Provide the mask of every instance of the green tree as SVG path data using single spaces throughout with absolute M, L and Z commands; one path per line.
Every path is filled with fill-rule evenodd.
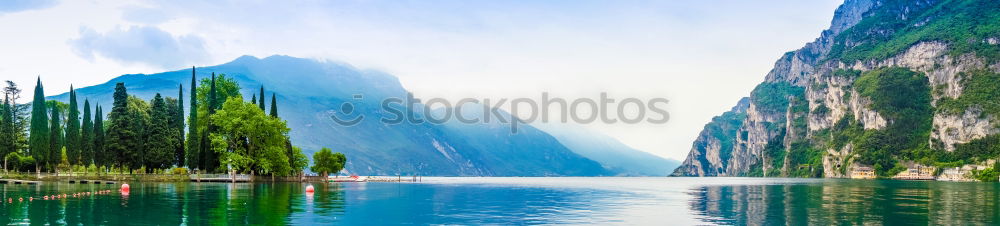
M 61 147 L 59 153 L 56 158 L 60 160 L 54 164 L 59 171 L 68 171 L 72 169 L 69 160 L 67 153 L 67 151 L 65 147 Z
M 0 156 L 7 156 L 13 154 L 20 156 L 18 152 L 28 147 L 28 131 L 27 110 L 29 105 L 25 104 L 17 104 L 20 97 L 21 90 L 16 83 L 9 81 L 5 81 L 6 85 L 2 90 L 3 94 L 3 111 L 0 115 L 3 119 L 0 122 L 0 133 L 3 138 L 0 142 Z M 8 170 L 6 160 L 9 158 L 5 158 L 4 168 Z
M 151 102 L 153 103 L 150 111 L 150 121 L 146 129 L 147 137 L 144 147 L 144 153 L 143 155 L 147 173 L 154 169 L 164 169 L 169 168 L 172 163 L 175 150 L 175 141 L 176 137 L 174 128 L 170 127 L 171 115 L 169 114 L 167 104 L 158 92 Z
M 179 85 L 178 95 L 178 99 L 166 98 L 168 106 L 168 113 L 170 118 L 169 122 L 169 126 L 172 130 L 174 151 L 173 160 L 173 164 L 179 167 L 185 166 L 185 157 L 186 159 L 184 141 L 185 137 L 184 126 L 185 126 L 184 119 L 183 96 L 183 89 L 182 85 Z
M 346 157 L 341 153 L 334 153 L 328 148 L 323 147 L 319 152 L 314 153 L 313 158 L 313 166 L 311 167 L 311 171 L 321 173 L 321 175 L 326 176 L 332 173 L 336 174 L 343 169 L 346 163 Z
M 128 95 L 127 90 L 124 83 L 117 83 L 114 94 L 113 93 L 114 101 L 112 109 L 108 116 L 109 124 L 107 131 L 105 151 L 110 155 L 114 157 L 114 165 L 124 167 L 130 170 L 140 168 L 143 163 L 143 143 L 146 141 L 144 128 L 146 128 L 149 121 L 149 105 L 142 100 L 136 97 Z
M 253 174 L 291 175 L 294 171 L 285 153 L 285 143 L 289 129 L 284 121 L 267 116 L 259 107 L 252 103 L 244 102 L 241 98 L 231 97 L 224 103 L 222 109 L 210 116 L 211 124 L 217 127 L 216 132 L 210 135 L 215 152 L 219 154 L 221 163 L 228 165 L 238 172 L 249 172 Z
M 113 156 L 109 155 L 107 151 L 105 151 L 105 133 L 103 119 L 103 112 L 102 108 L 98 105 L 95 110 L 93 132 L 94 136 L 93 143 L 94 160 L 95 164 L 102 166 L 109 166 L 114 163 L 112 162 Z
M 278 117 L 278 113 L 276 101 L 276 97 L 274 93 L 272 93 L 271 104 L 270 112 L 270 116 L 273 117 L 277 118 Z
M 188 168 L 193 169 L 198 168 L 200 161 L 200 147 L 199 143 L 200 137 L 198 127 L 198 100 L 196 80 L 195 70 L 192 66 L 190 101 L 188 124 L 187 145 L 187 162 Z
M 82 165 L 88 165 L 92 163 L 94 158 L 93 145 L 93 123 L 91 115 L 90 105 L 89 100 L 85 99 L 83 109 L 83 120 L 81 129 L 80 142 L 80 161 Z
M 75 90 L 71 84 L 70 93 L 69 106 L 65 128 L 65 145 L 70 164 L 80 164 L 80 122 L 79 120 L 80 114 Z
M 60 152 L 63 150 L 63 143 L 64 139 L 61 124 L 61 118 L 60 114 L 61 110 L 58 106 L 58 102 L 51 101 L 49 102 L 54 104 L 49 108 L 51 109 L 49 135 L 50 135 L 49 142 L 49 148 L 50 152 L 48 156 L 50 167 L 54 167 L 58 164 Z
M 261 85 L 259 94 L 260 98 L 259 102 L 259 106 L 262 112 L 266 110 L 265 105 L 265 96 L 264 89 L 263 85 Z
M 200 85 L 197 89 L 198 103 L 198 119 L 196 125 L 201 133 L 200 154 L 200 169 L 210 172 L 215 171 L 220 165 L 219 156 L 210 145 L 212 141 L 210 135 L 215 130 L 214 126 L 210 126 L 209 117 L 222 107 L 222 105 L 229 97 L 235 97 L 242 100 L 242 96 L 239 92 L 240 86 L 233 78 L 229 78 L 224 73 L 217 76 L 213 73 L 211 79 L 202 79 Z
M 40 162 L 46 162 L 46 158 L 49 154 L 49 124 L 47 108 L 42 84 L 39 77 L 34 91 L 29 138 L 29 148 L 31 155 L 34 159 L 36 172 L 41 171 Z
M 15 140 L 15 135 L 13 113 L 13 105 L 8 97 L 5 95 L 2 105 L 0 108 L 0 156 L 6 156 L 11 153 L 15 153 L 17 150 Z M 3 169 L 7 169 L 5 164 Z
M 307 156 L 302 152 L 301 148 L 297 147 L 292 147 L 292 157 L 290 162 L 290 166 L 293 171 L 293 174 L 301 174 L 308 165 L 309 161 Z

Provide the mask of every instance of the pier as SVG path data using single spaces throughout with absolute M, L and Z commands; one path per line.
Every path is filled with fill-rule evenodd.
M 13 179 L 0 179 L 0 184 L 38 184 L 41 182 L 37 181 L 19 180 Z
M 67 181 L 70 183 L 89 184 L 115 184 L 118 182 L 110 181 L 94 180 L 82 179 L 76 180 L 78 179 L 71 179 Z
M 190 174 L 189 177 L 190 181 L 195 182 L 250 182 L 251 180 L 250 175 L 242 174 Z

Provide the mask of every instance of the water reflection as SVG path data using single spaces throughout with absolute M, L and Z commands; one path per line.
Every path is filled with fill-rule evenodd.
M 314 183 L 315 192 L 308 196 L 304 190 L 308 184 L 294 183 L 141 183 L 131 184 L 131 192 L 127 197 L 118 192 L 72 197 L 77 192 L 117 189 L 119 185 L 44 183 L 40 185 L 0 185 L 4 200 L 0 206 L 0 224 L 84 224 L 195 225 L 218 224 L 247 225 L 327 225 L 333 223 L 357 225 L 410 224 L 496 224 L 500 225 L 553 224 L 699 225 L 703 224 L 768 225 L 818 225 L 921 224 L 997 225 L 1000 218 L 1000 183 L 980 183 L 831 180 L 755 178 L 434 178 L 421 183 L 350 183 L 336 184 Z M 64 193 L 70 197 L 52 200 L 16 201 L 20 197 L 37 197 Z
M 702 186 L 691 189 L 689 193 L 693 198 L 690 202 L 690 208 L 699 220 L 709 223 L 731 225 L 769 225 L 774 224 L 797 225 L 823 225 L 842 224 L 859 225 L 878 224 L 883 225 L 916 224 L 925 225 L 929 224 L 996 225 L 1000 216 L 997 183 L 916 182 L 912 181 L 886 181 L 826 180 L 816 183 L 723 185 Z
M 44 183 L 40 185 L 2 185 L 4 202 L 0 207 L 0 211 L 5 217 L 0 218 L 0 224 L 51 224 L 55 225 L 132 224 L 172 225 L 187 224 L 201 225 L 226 223 L 240 225 L 278 225 L 291 223 L 293 212 L 303 209 L 306 204 L 304 194 L 304 185 L 289 183 L 266 184 L 148 183 L 132 184 L 130 194 L 126 196 L 117 192 L 109 194 L 93 194 L 97 191 L 106 189 L 117 190 L 115 185 L 74 184 L 58 183 Z M 318 186 L 313 205 L 317 212 L 324 214 L 309 216 L 320 220 L 332 220 L 339 214 L 343 214 L 344 196 L 344 191 L 337 185 Z M 47 200 L 40 199 L 46 195 L 68 193 L 66 198 Z M 91 195 L 80 195 L 73 197 L 74 193 L 91 191 Z M 5 198 L 13 198 L 13 203 L 7 203 Z M 17 201 L 18 197 L 26 198 L 22 203 Z M 28 197 L 36 197 L 35 201 L 28 201 Z

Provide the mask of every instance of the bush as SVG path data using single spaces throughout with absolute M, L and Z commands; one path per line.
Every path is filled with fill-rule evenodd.
M 1000 178 L 1000 171 L 997 170 L 997 166 L 995 164 L 994 166 L 983 170 L 974 170 L 971 172 L 971 176 L 976 179 L 980 181 L 989 182 L 997 182 Z
M 186 168 L 180 167 L 176 167 L 178 168 L 174 168 L 171 170 L 171 174 L 180 175 L 187 175 L 188 173 L 188 169 Z

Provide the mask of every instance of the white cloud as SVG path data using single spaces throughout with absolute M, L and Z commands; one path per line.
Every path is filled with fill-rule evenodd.
M 88 60 L 93 60 L 96 55 L 128 64 L 135 63 L 140 63 L 163 68 L 174 68 L 179 67 L 207 59 L 209 55 L 204 46 L 205 41 L 201 37 L 194 35 L 187 35 L 175 36 L 156 27 L 148 26 L 133 26 L 126 29 L 116 28 L 104 33 L 100 33 L 88 27 L 80 27 L 80 37 L 68 41 L 76 54 Z
M 542 90 L 564 98 L 587 98 L 605 92 L 617 97 L 668 98 L 672 121 L 664 125 L 589 125 L 641 150 L 676 159 L 683 159 L 704 123 L 729 108 L 758 84 L 780 55 L 814 39 L 827 26 L 840 0 L 807 1 L 791 0 L 746 1 L 736 0 L 687 1 L 475 1 L 453 0 L 413 1 L 379 1 L 357 0 L 306 1 L 91 0 L 87 1 L 67 1 L 45 10 L 24 11 L 0 16 L 0 27 L 18 34 L 0 36 L 0 73 L 24 84 L 33 84 L 35 76 L 41 74 L 47 88 L 62 92 L 73 82 L 79 86 L 101 83 L 117 75 L 128 73 L 153 73 L 193 65 L 204 66 L 222 63 L 247 54 L 261 57 L 276 54 L 344 61 L 362 68 L 376 68 L 398 76 L 402 84 L 421 98 L 489 98 L 536 97 Z

